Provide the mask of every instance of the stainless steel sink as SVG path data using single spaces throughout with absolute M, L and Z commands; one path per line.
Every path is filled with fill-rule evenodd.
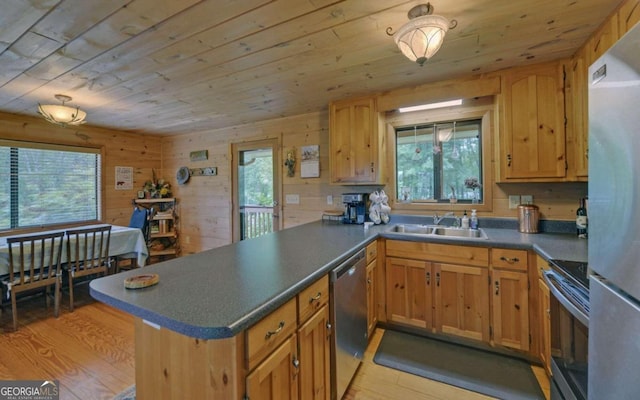
M 402 225 L 397 225 L 393 226 L 390 230 L 392 232 L 400 233 L 423 234 L 432 234 L 434 227 L 432 226 L 422 225 L 404 224 Z
M 467 229 L 451 227 L 435 227 L 432 233 L 433 235 L 457 237 L 470 238 L 487 239 L 486 235 L 482 229 Z
M 393 226 L 387 230 L 387 232 L 405 234 L 412 234 L 426 236 L 433 236 L 450 238 L 479 239 L 488 239 L 488 237 L 482 229 L 467 229 L 434 225 L 404 224 L 399 224 Z

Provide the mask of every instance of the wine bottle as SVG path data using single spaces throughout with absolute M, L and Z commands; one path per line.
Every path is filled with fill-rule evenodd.
M 587 234 L 588 222 L 587 212 L 585 206 L 585 198 L 580 199 L 580 203 L 579 207 L 576 211 L 576 222 L 577 236 L 581 238 L 587 238 Z

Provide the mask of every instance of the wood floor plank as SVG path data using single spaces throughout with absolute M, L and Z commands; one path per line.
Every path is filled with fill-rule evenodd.
M 51 309 L 46 309 L 42 297 L 31 299 L 19 305 L 19 329 L 15 332 L 11 330 L 12 319 L 10 307 L 0 315 L 0 354 L 0 379 L 58 379 L 61 386 L 61 399 L 72 400 L 110 399 L 135 383 L 134 325 L 132 316 L 91 299 L 86 286 L 80 286 L 75 293 L 78 297 L 74 313 L 68 313 L 68 302 L 63 301 L 60 318 L 53 318 Z M 378 365 L 372 361 L 385 331 L 377 328 L 364 355 L 364 360 L 343 400 L 430 400 L 489 399 L 489 397 Z M 534 371 L 548 399 L 548 382 L 542 368 L 533 367 Z

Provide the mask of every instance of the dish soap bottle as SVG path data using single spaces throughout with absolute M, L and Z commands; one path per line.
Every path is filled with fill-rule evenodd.
M 470 220 L 469 222 L 471 230 L 472 229 L 478 229 L 478 221 L 477 214 L 475 209 L 472 209 Z
M 466 210 L 465 210 L 462 217 L 461 222 L 461 228 L 465 229 L 469 229 L 470 225 L 468 216 Z

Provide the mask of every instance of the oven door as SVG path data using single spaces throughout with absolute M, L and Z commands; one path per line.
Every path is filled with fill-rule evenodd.
M 573 304 L 568 298 L 572 294 L 565 294 L 559 284 L 560 277 L 552 271 L 547 271 L 544 276 L 550 290 L 551 362 L 552 377 L 551 384 L 551 400 L 559 399 L 566 400 L 572 399 L 587 400 L 587 386 L 588 372 L 587 365 L 588 343 L 588 315 Z

